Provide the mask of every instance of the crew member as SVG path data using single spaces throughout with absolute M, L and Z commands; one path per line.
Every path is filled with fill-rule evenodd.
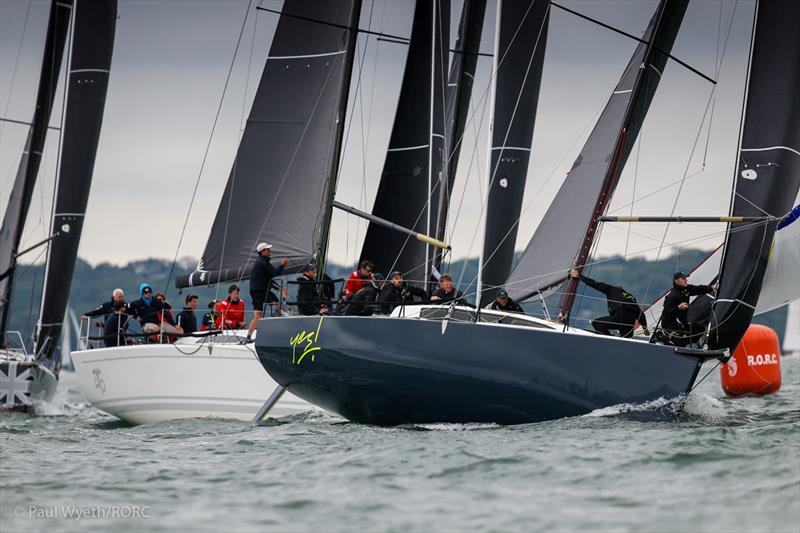
M 689 285 L 688 280 L 688 275 L 683 272 L 676 272 L 673 276 L 673 285 L 664 300 L 661 322 L 661 328 L 666 336 L 664 339 L 665 343 L 681 346 L 686 346 L 691 340 L 690 324 L 688 319 L 689 301 L 691 296 L 711 293 L 714 289 L 708 285 Z
M 508 295 L 507 291 L 501 288 L 497 293 L 495 300 L 490 307 L 493 310 L 497 310 L 524 314 L 524 311 L 520 305 L 511 298 Z
M 176 325 L 181 327 L 185 333 L 192 333 L 198 330 L 195 312 L 198 304 L 198 296 L 195 294 L 188 294 L 185 299 L 185 305 L 182 310 L 177 316 L 176 321 Z
M 135 318 L 140 322 L 145 333 L 156 333 L 160 331 L 168 333 L 183 333 L 182 329 L 176 326 L 170 315 L 162 313 L 167 309 L 162 301 L 153 297 L 153 292 L 151 286 L 146 283 L 142 283 L 139 287 L 141 298 L 132 302 L 129 306 L 129 314 Z
M 398 306 L 413 303 L 415 297 L 425 300 L 428 294 L 422 289 L 418 287 L 408 285 L 403 278 L 403 274 L 399 271 L 395 271 L 390 275 L 389 282 L 384 284 L 378 297 L 378 301 L 380 304 L 380 312 L 384 314 L 390 314 Z
M 257 328 L 258 319 L 262 318 L 264 305 L 267 298 L 267 293 L 271 287 L 273 278 L 282 274 L 284 268 L 289 262 L 288 258 L 283 258 L 277 268 L 272 265 L 270 261 L 271 251 L 272 245 L 262 242 L 257 245 L 256 252 L 258 255 L 251 272 L 250 279 L 250 294 L 254 310 L 254 316 L 249 325 L 247 336 L 243 342 L 247 343 L 252 341 L 252 334 Z
M 206 331 L 214 329 L 216 321 L 216 307 L 219 301 L 213 298 L 207 305 L 209 312 L 205 313 L 202 319 L 201 327 L 201 331 Z
M 125 303 L 125 297 L 124 292 L 121 288 L 117 288 L 112 292 L 112 296 L 110 300 L 103 303 L 96 308 L 81 315 L 82 320 L 88 317 L 96 317 L 101 316 L 105 318 L 113 312 L 113 304 L 116 302 L 121 302 Z
M 351 298 L 364 286 L 365 282 L 371 278 L 373 273 L 374 265 L 370 260 L 362 260 L 358 269 L 350 274 L 350 275 L 343 290 L 342 296 L 345 301 Z
M 115 301 L 112 305 L 112 312 L 105 321 L 104 330 L 104 336 L 103 340 L 106 347 L 123 346 L 127 344 L 126 339 L 126 335 L 128 327 L 129 316 L 125 312 L 126 306 L 124 301 Z
M 458 300 L 458 303 L 463 304 L 464 300 L 463 293 L 455 288 L 453 285 L 452 278 L 450 274 L 445 273 L 440 276 L 439 283 L 439 287 L 431 294 L 431 300 L 439 304 L 443 304 Z
M 238 285 L 233 284 L 228 287 L 228 297 L 218 303 L 216 309 L 217 315 L 215 325 L 217 329 L 239 329 L 244 327 L 245 321 L 245 306 L 244 301 L 239 298 L 240 290 Z
M 309 316 L 314 315 L 324 315 L 329 313 L 330 309 L 321 302 L 321 297 L 317 289 L 318 285 L 316 280 L 317 274 L 317 268 L 312 262 L 303 267 L 303 277 L 297 278 L 298 285 L 297 298 L 298 311 L 303 315 Z
M 621 286 L 615 286 L 596 281 L 579 273 L 577 269 L 572 268 L 570 272 L 570 277 L 578 279 L 590 287 L 604 294 L 607 299 L 608 315 L 596 318 L 591 321 L 593 328 L 600 333 L 606 335 L 612 335 L 611 331 L 616 329 L 621 337 L 630 338 L 633 334 L 638 320 L 646 335 L 650 334 L 647 325 L 645 314 L 638 304 L 636 298 Z
M 377 301 L 379 292 L 380 293 L 383 280 L 383 274 L 375 273 L 362 287 L 359 291 L 355 293 L 348 303 L 344 311 L 344 315 L 357 316 L 372 316 L 379 308 Z

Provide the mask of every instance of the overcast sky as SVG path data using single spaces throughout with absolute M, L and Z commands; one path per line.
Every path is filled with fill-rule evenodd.
M 105 261 L 118 264 L 141 258 L 174 256 L 248 0 L 203 1 L 121 0 L 110 84 L 80 256 L 94 264 Z M 630 200 L 639 199 L 632 212 L 647 215 L 670 214 L 683 176 L 690 176 L 682 186 L 676 214 L 725 214 L 729 206 L 754 1 L 692 1 L 672 54 L 713 77 L 720 59 L 724 57 L 713 97 L 713 114 L 700 123 L 712 96 L 712 85 L 671 61 L 613 201 L 611 211 L 631 213 Z M 517 246 L 523 249 L 576 156 L 636 45 L 633 41 L 553 7 L 527 187 Z M 364 58 L 360 83 L 352 83 L 348 136 L 337 200 L 371 210 L 389 139 L 407 48 L 361 35 L 358 56 Z M 235 155 L 241 129 L 269 49 L 278 15 L 251 10 L 200 186 L 200 193 L 191 214 L 179 256 L 200 256 Z M 0 0 L 0 113 L 9 119 L 31 120 L 49 6 L 46 0 Z M 479 60 L 473 99 L 474 110 L 465 138 L 451 211 L 449 235 L 455 258 L 478 255 L 480 239 L 475 239 L 485 178 L 486 120 L 481 121 L 491 64 L 485 57 Z M 633 34 L 641 36 L 655 8 L 655 0 L 562 1 L 565 5 Z M 665 226 L 608 226 L 601 235 L 598 255 L 627 254 L 656 255 Z M 57 131 L 50 135 L 24 239 L 31 244 L 46 235 L 56 169 Z M 411 0 L 363 2 L 362 27 L 408 36 L 414 4 Z M 27 131 L 26 127 L 0 122 L 0 208 L 4 209 Z M 333 261 L 355 262 L 364 236 L 364 223 L 336 212 L 331 244 Z M 667 243 L 711 249 L 721 242 L 721 225 L 672 225 L 666 236 Z M 489 0 L 482 50 L 492 52 L 495 3 Z M 453 1 L 453 41 L 462 1 Z M 263 6 L 280 10 L 281 0 L 263 0 Z M 53 123 L 60 120 L 60 105 L 55 105 Z M 731 30 L 724 56 L 721 51 L 730 25 Z

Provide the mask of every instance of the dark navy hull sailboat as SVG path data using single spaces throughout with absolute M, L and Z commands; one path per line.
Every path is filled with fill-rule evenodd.
M 585 414 L 596 409 L 624 403 L 639 403 L 665 398 L 679 398 L 692 388 L 704 359 L 724 355 L 695 350 L 685 350 L 641 341 L 601 336 L 578 331 L 563 332 L 557 324 L 531 319 L 531 326 L 496 323 L 447 321 L 413 317 L 277 317 L 261 321 L 256 346 L 260 362 L 273 378 L 297 396 L 355 422 L 379 425 L 414 423 L 454 423 L 485 422 L 519 424 Z

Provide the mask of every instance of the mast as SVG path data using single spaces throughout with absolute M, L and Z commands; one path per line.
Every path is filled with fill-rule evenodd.
M 5 279 L 0 279 L 0 346 L 4 346 L 10 311 L 15 266 L 23 229 L 27 216 L 41 160 L 53 105 L 55 98 L 64 50 L 68 32 L 73 0 L 52 0 L 41 67 L 35 110 L 9 200 L 0 230 L 0 278 L 6 273 Z
M 758 1 L 756 8 L 743 121 L 731 215 L 744 217 L 769 215 L 780 218 L 790 211 L 800 188 L 800 101 L 797 96 L 800 91 L 800 37 L 795 22 L 800 19 L 800 2 Z M 713 309 L 707 345 L 713 349 L 735 349 L 750 324 L 757 305 L 772 248 L 778 219 L 761 224 L 731 223 L 728 228 L 720 273 L 720 287 Z
M 483 306 L 494 300 L 495 295 L 511 271 L 518 227 L 527 176 L 546 46 L 550 6 L 549 0 L 518 0 L 502 4 L 499 47 L 495 54 L 501 56 L 499 65 L 502 69 L 497 72 L 494 107 L 494 122 L 491 145 L 486 157 L 491 163 L 486 205 L 486 223 L 484 231 L 482 279 L 487 288 L 483 290 L 479 304 Z
M 486 186 L 485 190 L 486 198 L 484 199 L 481 211 L 481 231 L 485 234 L 487 223 L 487 209 L 489 194 L 489 188 L 491 183 L 492 163 L 491 151 L 493 142 L 493 138 L 495 118 L 495 100 L 498 68 L 500 52 L 500 37 L 502 6 L 503 0 L 497 0 L 497 4 L 495 18 L 495 36 L 492 63 L 491 79 L 489 123 L 487 137 L 487 147 L 488 153 L 486 159 Z M 483 285 L 483 274 L 485 259 L 484 255 L 485 247 L 482 247 L 479 257 L 478 270 L 476 284 L 476 303 L 479 310 L 481 308 L 480 303 L 482 299 Z
M 486 7 L 486 0 L 465 0 L 460 21 L 456 46 L 451 65 L 446 94 L 446 114 L 444 175 L 438 200 L 435 239 L 444 240 L 451 192 L 455 181 L 466 121 L 469 111 L 475 73 L 479 51 Z M 434 254 L 432 270 L 441 271 L 442 250 L 437 249 Z
M 349 29 L 343 68 L 344 72 L 344 79 L 339 99 L 338 116 L 336 122 L 336 130 L 334 136 L 334 155 L 331 161 L 331 167 L 326 186 L 326 199 L 317 249 L 318 271 L 318 281 L 323 281 L 325 274 L 329 243 L 330 229 L 339 172 L 344 131 L 345 119 L 347 113 L 348 103 L 360 17 L 362 0 L 353 0 L 348 27 Z
M 56 196 L 52 219 L 52 234 L 61 234 L 50 243 L 45 270 L 45 278 L 35 352 L 40 359 L 48 359 L 55 353 L 65 314 L 87 205 L 103 117 L 113 50 L 117 9 L 117 0 L 79 0 L 75 10 L 74 29 L 68 84 L 68 95 L 64 126 L 60 166 L 56 189 Z M 53 366 L 57 368 L 59 361 L 53 361 Z

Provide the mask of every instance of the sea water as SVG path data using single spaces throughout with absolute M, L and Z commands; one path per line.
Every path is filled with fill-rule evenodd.
M 509 427 L 486 424 L 449 425 L 445 424 L 384 428 L 356 425 L 329 414 L 309 413 L 251 428 L 247 423 L 218 420 L 185 420 L 133 428 L 86 405 L 71 374 L 62 376 L 59 401 L 40 410 L 41 416 L 0 414 L 0 532 L 23 531 L 266 531 L 536 530 L 561 531 L 800 531 L 800 357 L 783 359 L 783 386 L 777 394 L 762 398 L 727 399 L 721 392 L 717 369 L 692 393 L 681 416 L 674 422 L 650 421 L 636 413 L 656 406 L 616 406 L 580 417 Z

